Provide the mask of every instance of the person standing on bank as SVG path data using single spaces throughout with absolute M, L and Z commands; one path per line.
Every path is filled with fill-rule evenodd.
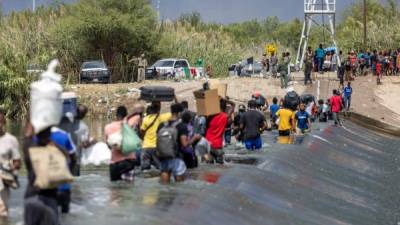
M 21 159 L 19 151 L 19 146 L 18 142 L 16 138 L 10 134 L 6 132 L 6 123 L 5 112 L 0 108 L 0 179 L 0 219 L 3 218 L 8 217 L 8 209 L 10 194 L 10 187 L 8 183 L 9 179 L 8 177 L 14 178 L 16 171 L 20 169 L 21 165 Z M 4 176 L 8 174 L 12 176 Z
M 312 74 L 313 64 L 313 60 L 314 56 L 313 55 L 312 48 L 310 47 L 308 47 L 308 49 L 306 53 L 305 52 L 304 66 L 305 64 L 304 74 L 305 76 L 304 85 L 306 85 L 308 84 L 308 80 L 312 85 L 311 72 Z
M 346 67 L 345 69 L 346 59 L 343 55 L 343 53 L 341 50 L 339 53 L 339 58 L 341 61 L 341 62 L 338 68 L 337 75 L 337 76 L 339 80 L 339 89 L 342 90 L 340 89 L 344 88 L 344 82 Z
M 148 63 L 145 57 L 145 56 L 144 52 L 139 58 L 133 58 L 127 62 L 132 62 L 137 61 L 138 69 L 138 73 L 137 82 L 141 83 L 139 82 L 145 81 L 145 69 L 147 68 L 148 64 Z
M 324 51 L 323 46 L 324 45 L 320 44 L 318 49 L 316 51 L 316 57 L 318 65 L 318 72 L 323 73 L 323 66 L 325 55 L 325 49 Z
M 290 60 L 288 55 L 286 54 L 288 53 L 283 53 L 283 57 L 282 62 L 279 66 L 279 71 L 278 71 L 280 74 L 281 88 L 283 89 L 288 87 L 289 73 L 289 69 Z
M 278 59 L 274 52 L 272 52 L 271 55 L 270 61 L 271 69 L 271 73 L 274 78 L 278 77 L 277 76 L 278 64 Z

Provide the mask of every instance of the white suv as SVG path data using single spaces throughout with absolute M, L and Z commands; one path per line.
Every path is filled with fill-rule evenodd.
M 161 59 L 146 69 L 146 79 L 152 79 L 157 78 L 157 75 L 161 78 L 175 77 L 176 73 L 183 68 L 190 68 L 189 62 L 185 59 Z

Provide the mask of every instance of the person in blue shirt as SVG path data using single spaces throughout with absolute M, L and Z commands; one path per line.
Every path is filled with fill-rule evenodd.
M 276 114 L 280 107 L 278 104 L 278 100 L 275 96 L 273 99 L 273 103 L 270 107 L 271 125 L 272 123 L 273 128 L 277 128 L 277 126 L 276 122 L 277 118 Z
M 76 155 L 76 147 L 73 143 L 71 136 L 66 132 L 56 127 L 53 127 L 51 131 L 51 135 L 50 139 L 63 151 L 69 155 L 69 164 L 71 168 L 71 162 L 76 159 L 74 159 Z M 71 197 L 71 185 L 69 184 L 65 184 L 58 187 L 58 203 L 61 208 L 61 212 L 65 214 L 65 213 L 69 213 Z
M 353 92 L 351 85 L 351 82 L 348 82 L 348 85 L 344 88 L 343 93 L 344 100 L 346 111 L 349 111 L 350 110 L 351 102 L 352 91 Z
M 301 103 L 299 107 L 299 111 L 296 112 L 295 116 L 295 120 L 297 124 L 297 128 L 298 132 L 299 133 L 303 134 L 309 131 L 311 127 L 310 119 L 310 115 L 306 112 L 304 103 Z
M 71 171 L 73 163 L 76 161 L 76 148 L 69 133 L 61 129 L 56 127 L 51 127 L 50 141 L 52 142 L 62 151 L 66 154 L 68 154 L 68 164 Z M 58 187 L 57 196 L 57 200 L 58 204 L 61 208 L 61 212 L 64 214 L 69 213 L 69 209 L 71 198 L 71 184 L 63 184 Z M 33 140 L 34 143 L 38 143 L 39 140 L 38 137 L 34 137 Z M 65 117 L 62 119 L 66 119 Z
M 318 64 L 318 72 L 322 72 L 323 70 L 323 66 L 325 55 L 325 50 L 323 48 L 322 44 L 320 44 L 318 49 L 316 49 L 316 56 Z

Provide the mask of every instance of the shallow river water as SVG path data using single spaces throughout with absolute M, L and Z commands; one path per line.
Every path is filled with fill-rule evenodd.
M 108 173 L 106 168 L 88 170 L 73 183 L 72 214 L 62 217 L 62 225 L 85 225 L 89 224 L 104 225 L 116 224 L 183 225 L 188 224 L 195 225 L 213 224 L 218 225 L 231 224 L 266 225 L 273 224 L 336 225 L 352 224 L 359 225 L 387 225 L 400 223 L 399 156 L 400 139 L 380 135 L 348 122 L 343 129 L 324 125 L 316 125 L 317 129 L 305 137 L 298 138 L 294 145 L 282 145 L 277 143 L 276 132 L 266 134 L 263 138 L 266 143 L 262 151 L 255 153 L 244 153 L 242 149 L 232 146 L 227 149 L 227 158 L 231 162 L 222 167 L 218 166 L 203 165 L 198 169 L 189 172 L 188 179 L 183 183 L 167 186 L 159 185 L 157 177 L 149 178 L 140 174 L 131 184 L 124 183 L 111 184 L 108 179 Z M 26 181 L 22 176 L 22 189 L 12 192 L 11 211 L 11 218 L 8 224 L 17 224 L 21 222 L 22 214 L 23 193 Z

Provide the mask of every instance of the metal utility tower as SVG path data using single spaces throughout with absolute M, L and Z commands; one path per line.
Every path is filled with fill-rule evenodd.
M 336 10 L 336 0 L 304 0 L 304 14 L 305 16 L 303 25 L 302 32 L 297 54 L 296 63 L 297 68 L 301 69 L 303 65 L 304 57 L 308 44 L 310 32 L 311 27 L 313 23 L 319 26 L 321 26 L 329 32 L 332 40 L 332 45 L 337 48 L 335 37 Z M 317 16 L 322 16 L 322 25 L 318 24 L 318 22 L 313 19 Z M 325 27 L 325 16 L 327 16 L 329 23 L 329 28 Z M 340 61 L 338 57 L 338 62 L 340 65 Z

